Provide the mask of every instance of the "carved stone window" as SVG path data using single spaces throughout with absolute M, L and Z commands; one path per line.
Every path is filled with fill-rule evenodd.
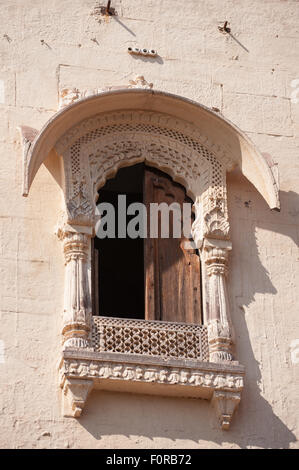
M 107 92 L 79 100 L 57 113 L 31 143 L 34 131 L 22 127 L 24 146 L 24 195 L 28 194 L 29 187 L 40 165 L 48 155 L 61 159 L 63 166 L 63 187 L 65 203 L 64 219 L 58 231 L 65 253 L 65 294 L 63 338 L 64 342 L 60 367 L 60 381 L 64 398 L 64 414 L 80 417 L 90 391 L 95 388 L 200 398 L 211 400 L 215 405 L 223 430 L 228 428 L 234 411 L 240 400 L 243 387 L 244 369 L 234 357 L 233 332 L 230 316 L 229 297 L 226 282 L 229 254 L 232 248 L 230 241 L 226 191 L 226 173 L 238 166 L 261 193 L 272 208 L 279 208 L 276 168 L 270 166 L 242 133 L 223 118 L 197 104 L 181 98 L 156 91 L 132 89 Z M 180 321 L 158 321 L 155 312 L 145 320 L 93 316 L 91 296 L 91 241 L 95 234 L 95 206 L 99 189 L 121 168 L 141 163 L 160 169 L 185 188 L 187 195 L 194 201 L 195 219 L 192 226 L 192 236 L 200 255 L 202 268 L 203 323 Z

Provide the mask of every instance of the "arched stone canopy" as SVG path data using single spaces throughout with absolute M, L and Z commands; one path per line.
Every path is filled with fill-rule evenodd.
M 99 114 L 117 112 L 121 110 L 142 111 L 152 113 L 166 114 L 174 120 L 185 121 L 185 128 L 193 127 L 201 144 L 214 153 L 218 160 L 223 163 L 227 172 L 237 166 L 248 179 L 257 189 L 268 203 L 271 209 L 279 209 L 278 183 L 272 170 L 261 154 L 246 136 L 235 126 L 218 114 L 199 104 L 187 99 L 163 92 L 143 89 L 122 89 L 108 92 L 82 99 L 68 106 L 55 114 L 37 135 L 28 152 L 24 167 L 24 195 L 27 195 L 35 175 L 42 163 L 61 138 L 72 129 L 76 128 L 78 124 Z
M 223 152 L 220 158 L 200 142 L 197 130 L 194 126 L 172 116 L 155 112 L 129 110 L 110 113 L 99 114 L 83 121 L 69 130 L 55 145 L 57 153 L 63 156 L 65 180 L 64 189 L 68 224 L 94 226 L 95 203 L 98 189 L 103 186 L 107 178 L 114 176 L 120 167 L 132 165 L 142 161 L 159 168 L 172 176 L 174 180 L 184 185 L 189 195 L 194 200 L 197 218 L 200 223 L 195 224 L 199 229 L 197 238 L 201 239 L 211 230 L 222 228 L 224 238 L 228 233 L 226 190 L 226 168 L 232 164 Z M 208 219 L 218 226 L 207 228 Z

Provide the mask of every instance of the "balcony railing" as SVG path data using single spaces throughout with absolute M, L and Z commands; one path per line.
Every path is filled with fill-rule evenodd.
M 190 359 L 196 359 L 200 361 L 209 361 L 209 356 L 207 330 L 206 326 L 201 325 L 159 321 L 153 321 L 117 318 L 111 317 L 95 317 L 94 315 L 92 329 L 92 344 L 94 351 L 103 352 L 111 352 L 128 354 L 169 358 Z
M 213 401 L 223 430 L 228 428 L 234 411 L 240 401 L 243 385 L 244 367 L 234 361 L 218 362 L 209 361 L 209 355 L 207 327 L 203 325 L 157 321 L 153 321 L 93 316 L 92 321 L 92 344 L 87 348 L 65 347 L 60 365 L 60 384 L 63 390 L 63 399 L 64 415 L 79 417 L 84 408 L 90 392 L 95 389 L 166 396 L 201 398 Z

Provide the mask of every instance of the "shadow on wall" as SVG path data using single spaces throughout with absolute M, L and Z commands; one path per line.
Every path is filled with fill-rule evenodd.
M 261 390 L 271 367 L 271 357 L 262 364 L 263 374 L 253 351 L 245 311 L 251 318 L 251 331 L 254 322 L 260 318 L 262 323 L 255 327 L 255 348 L 260 349 L 259 341 L 261 336 L 266 333 L 266 324 L 271 324 L 275 317 L 273 307 L 282 314 L 290 287 L 291 261 L 298 249 L 299 205 L 299 193 L 280 191 L 281 212 L 270 211 L 264 200 L 246 178 L 239 174 L 228 177 L 228 199 L 231 224 L 233 249 L 231 263 L 231 273 L 228 280 L 230 287 L 231 313 L 236 334 L 237 358 L 246 367 L 245 386 L 239 412 L 244 420 L 243 432 L 248 432 L 246 446 L 251 445 L 262 447 L 275 447 L 288 448 L 291 442 L 297 442 L 296 437 L 274 413 L 272 407 L 261 395 Z M 279 369 L 273 375 L 272 383 L 267 384 L 269 397 L 269 389 L 282 386 Z M 248 307 L 254 302 L 257 294 L 263 298 L 258 300 L 262 307 L 261 313 L 252 313 Z M 271 355 L 271 333 L 268 339 L 267 352 Z M 279 320 L 284 321 L 283 314 Z M 287 401 L 287 393 L 285 389 L 285 397 Z M 236 415 L 236 426 L 238 426 Z
M 249 306 L 257 293 L 279 296 L 281 287 L 276 287 L 271 280 L 280 266 L 272 267 L 269 256 L 275 257 L 277 247 L 275 234 L 279 235 L 277 243 L 283 243 L 280 235 L 287 237 L 297 243 L 297 230 L 299 218 L 299 195 L 293 192 L 281 192 L 281 213 L 271 212 L 253 186 L 244 178 L 237 175 L 228 180 L 230 215 L 232 219 L 232 232 L 233 250 L 231 264 L 233 269 L 229 281 L 232 285 L 231 296 L 233 321 L 237 335 L 237 359 L 246 366 L 245 386 L 241 403 L 235 414 L 230 430 L 225 432 L 220 429 L 212 406 L 205 400 L 174 398 L 166 398 L 155 396 L 135 395 L 95 391 L 90 395 L 87 405 L 79 422 L 95 439 L 94 447 L 110 446 L 136 448 L 140 447 L 159 448 L 226 447 L 234 447 L 287 448 L 297 440 L 295 435 L 274 413 L 272 407 L 261 394 L 261 389 L 269 363 L 263 363 L 263 374 L 253 351 L 243 307 Z M 271 387 L 281 386 L 280 377 L 274 375 Z M 261 259 L 266 259 L 271 268 L 271 274 L 263 265 Z M 262 244 L 258 233 L 261 228 L 266 232 Z M 288 240 L 286 249 L 294 245 Z M 262 314 L 268 316 L 267 307 Z M 269 239 L 270 246 L 266 245 Z M 272 317 L 269 311 L 270 322 Z
M 84 413 L 78 421 L 97 442 L 91 442 L 89 437 L 86 443 L 80 439 L 80 446 L 84 447 L 133 448 L 215 448 L 219 447 L 238 448 L 288 448 L 291 442 L 296 442 L 296 437 L 278 417 L 273 414 L 272 406 L 255 391 L 256 384 L 252 384 L 243 396 L 240 407 L 235 416 L 229 431 L 221 431 L 211 404 L 204 400 L 161 397 L 142 395 L 124 394 L 113 392 L 93 391 L 89 398 Z M 252 422 L 253 412 L 255 416 L 255 426 Z M 78 448 L 78 442 L 73 445 Z
M 256 293 L 277 295 L 277 287 L 280 283 L 282 270 L 286 273 L 291 269 L 291 265 L 289 256 L 293 256 L 297 249 L 299 242 L 299 193 L 280 191 L 281 211 L 270 211 L 266 203 L 260 195 L 244 176 L 238 174 L 238 179 L 228 177 L 228 204 L 231 227 L 231 236 L 233 245 L 230 274 L 228 281 L 233 288 L 235 296 L 240 298 L 241 306 L 248 306 L 255 301 Z M 265 267 L 262 260 L 266 260 L 268 268 Z M 269 266 L 271 270 L 269 274 Z

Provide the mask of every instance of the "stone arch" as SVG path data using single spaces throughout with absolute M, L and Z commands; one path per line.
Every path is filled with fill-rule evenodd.
M 187 193 L 195 202 L 195 207 L 197 215 L 198 238 L 203 236 L 205 229 L 203 224 L 204 220 L 199 225 L 198 221 L 201 214 L 210 220 L 212 213 L 217 214 L 218 220 L 226 221 L 226 227 L 228 231 L 226 192 L 226 173 L 227 167 L 230 163 L 228 158 L 223 158 L 221 162 L 214 153 L 201 143 L 195 133 L 195 129 L 190 128 L 188 133 L 185 129 L 186 125 L 184 121 L 174 120 L 171 116 L 155 113 L 126 111 L 117 113 L 99 115 L 88 121 L 84 121 L 68 131 L 58 142 L 55 147 L 57 153 L 63 157 L 65 178 L 65 195 L 68 223 L 83 225 L 93 225 L 94 221 L 95 202 L 98 189 L 105 184 L 106 179 L 114 175 L 119 168 L 144 161 L 151 165 L 156 167 L 167 173 L 176 181 L 182 184 L 186 189 Z M 216 229 L 221 229 L 219 223 Z
M 159 115 L 163 114 L 171 117 L 171 127 L 176 130 L 176 123 L 184 121 L 184 132 L 195 137 L 208 149 L 214 152 L 218 159 L 224 163 L 228 171 L 237 166 L 262 195 L 272 209 L 279 209 L 278 181 L 276 168 L 272 163 L 268 163 L 258 150 L 244 133 L 222 116 L 199 104 L 188 99 L 167 93 L 151 90 L 134 88 L 136 89 L 124 89 L 105 92 L 76 101 L 57 112 L 46 124 L 40 132 L 26 127 L 20 127 L 24 144 L 24 174 L 23 195 L 28 195 L 29 189 L 39 167 L 62 137 L 68 135 L 65 144 L 76 137 L 69 130 L 76 130 L 79 123 L 84 123 L 88 128 L 91 122 L 99 114 L 119 113 L 120 110 L 145 111 Z M 83 125 L 81 131 L 85 132 Z

